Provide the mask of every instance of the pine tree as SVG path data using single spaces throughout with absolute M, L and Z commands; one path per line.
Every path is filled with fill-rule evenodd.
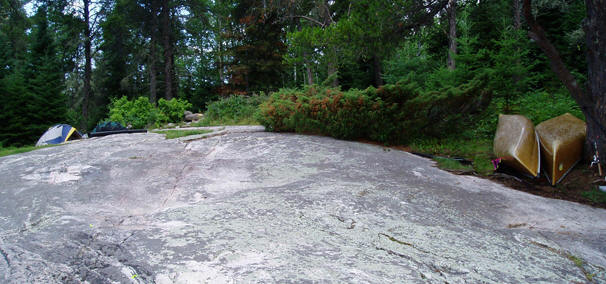
M 33 124 L 36 118 L 30 104 L 34 100 L 34 96 L 28 88 L 24 77 L 21 70 L 17 70 L 0 80 L 0 114 L 0 146 L 19 146 L 31 144 L 35 142 L 36 137 L 40 135 L 40 128 Z
M 16 146 L 28 144 L 32 144 L 34 139 L 40 134 L 38 128 L 32 125 L 32 121 L 37 120 L 33 116 L 34 113 L 30 111 L 30 105 L 33 101 L 33 95 L 27 87 L 27 83 L 24 74 L 24 64 L 27 48 L 27 37 L 25 31 L 29 26 L 29 22 L 21 3 L 14 1 L 0 2 L 0 146 Z
M 41 135 L 47 127 L 53 124 L 64 122 L 67 110 L 64 93 L 63 74 L 54 39 L 49 31 L 47 13 L 45 6 L 41 6 L 34 17 L 34 25 L 31 37 L 30 50 L 26 58 L 25 77 L 28 89 L 32 95 L 31 100 L 28 105 L 29 110 L 32 114 L 29 127 L 36 128 Z
M 240 23 L 242 33 L 235 35 L 235 39 L 239 44 L 232 49 L 233 59 L 230 68 L 232 93 L 249 93 L 274 90 L 281 86 L 284 69 L 282 58 L 286 51 L 286 47 L 283 40 L 284 36 L 283 27 L 275 10 L 264 8 L 253 0 L 239 2 L 234 11 L 234 17 Z

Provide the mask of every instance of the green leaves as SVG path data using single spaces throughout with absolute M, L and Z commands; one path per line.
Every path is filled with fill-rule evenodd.
M 182 120 L 185 111 L 193 106 L 185 100 L 176 99 L 166 100 L 161 98 L 158 102 L 158 108 L 149 102 L 149 99 L 145 97 L 139 97 L 130 101 L 126 96 L 112 100 L 109 106 L 109 120 L 118 122 L 125 126 L 130 125 L 134 128 L 142 128 L 163 123 L 172 122 L 178 122 Z
M 237 124 L 258 124 L 255 120 L 254 116 L 260 104 L 267 99 L 266 95 L 262 94 L 260 95 L 254 95 L 249 97 L 240 95 L 233 95 L 208 104 L 204 119 L 202 125 Z
M 189 110 L 193 107 L 192 104 L 185 100 L 172 98 L 171 100 L 166 100 L 162 97 L 158 102 L 158 108 L 162 114 L 166 117 L 168 122 L 178 122 L 182 120 L 185 110 Z

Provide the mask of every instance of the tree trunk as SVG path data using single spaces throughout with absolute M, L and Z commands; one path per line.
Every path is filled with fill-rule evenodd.
M 224 62 L 223 58 L 224 50 L 224 45 L 223 32 L 224 28 L 223 27 L 224 23 L 222 20 L 221 15 L 217 15 L 217 28 L 216 32 L 217 36 L 217 46 L 218 52 L 216 53 L 217 69 L 219 77 L 219 86 L 222 90 L 224 83 Z
M 513 0 L 514 18 L 514 28 L 517 30 L 519 30 L 521 26 L 521 17 L 520 0 Z
M 514 23 L 514 27 L 517 32 L 521 27 L 521 16 L 520 1 L 522 0 L 513 0 Z M 518 82 L 520 81 L 520 76 L 516 75 L 514 75 L 512 79 L 513 79 L 515 85 L 518 86 Z M 520 66 L 521 62 L 520 58 L 516 58 L 516 66 Z M 520 47 L 519 44 L 516 48 L 519 53 L 520 51 Z M 509 98 L 509 96 L 506 97 Z
M 554 71 L 560 80 L 561 80 L 577 102 L 582 106 L 581 101 L 584 101 L 584 96 L 582 90 L 578 85 L 575 78 L 567 68 L 561 58 L 558 51 L 549 40 L 541 26 L 536 22 L 531 12 L 531 0 L 524 0 L 524 11 L 525 17 L 531 30 L 528 33 L 529 37 L 535 41 L 545 54 L 549 60 L 552 71 Z
M 328 77 L 335 76 L 331 83 L 331 87 L 337 87 L 339 84 L 337 73 L 338 71 L 337 54 L 336 47 L 332 46 L 327 47 L 329 50 L 327 68 Z M 331 17 L 331 13 L 329 8 L 330 6 L 330 1 L 327 0 L 322 2 L 322 15 L 324 28 L 330 26 L 333 22 Z
M 162 7 L 161 16 L 162 26 L 162 30 L 164 53 L 165 77 L 165 99 L 169 100 L 175 97 L 176 90 L 174 66 L 174 54 L 172 38 L 172 31 L 170 17 L 170 5 L 169 0 L 162 0 Z
M 155 41 L 153 40 L 151 41 L 150 54 L 150 63 L 149 61 L 150 69 L 150 84 L 149 86 L 150 90 L 150 94 L 149 99 L 151 103 L 155 105 L 156 104 L 157 96 L 157 77 L 156 58 L 155 60 L 156 54 Z
M 590 115 L 585 114 L 587 123 L 586 157 L 591 157 L 594 151 L 593 146 L 593 141 L 596 141 L 599 151 L 601 161 L 606 161 L 606 132 L 604 128 L 606 125 L 606 24 L 606 3 L 602 0 L 586 0 L 587 18 L 586 17 L 584 28 L 586 36 L 588 72 L 587 82 L 588 88 L 587 100 L 589 103 L 583 108 L 583 112 L 591 112 Z
M 307 52 L 304 52 L 303 55 L 305 63 L 304 61 L 304 63 L 306 71 L 307 84 L 309 85 L 313 85 L 314 83 L 313 76 L 311 68 L 311 64 L 309 61 Z
M 82 103 L 82 118 L 81 129 L 86 132 L 88 125 L 88 107 L 91 90 L 92 57 L 91 54 L 92 45 L 91 40 L 90 13 L 89 6 L 90 0 L 83 0 L 83 14 L 85 23 L 84 40 L 85 65 L 84 74 L 83 102 Z
M 382 72 L 381 64 L 381 60 L 379 56 L 375 54 L 374 56 L 373 54 L 373 66 L 374 66 L 373 70 L 374 74 L 374 81 L 375 85 L 377 88 L 383 85 Z
M 223 55 L 224 51 L 223 40 L 220 36 L 219 38 L 219 43 L 218 62 L 218 67 L 217 65 L 219 76 L 220 86 L 222 87 L 224 84 L 224 66 Z
M 455 69 L 455 57 L 457 49 L 456 38 L 456 0 L 449 0 L 448 9 L 447 8 L 448 13 L 449 23 L 449 37 L 448 35 L 449 42 L 448 65 L 448 69 L 453 70 Z
M 587 16 L 584 27 L 586 35 L 588 71 L 587 94 L 585 94 L 574 77 L 564 64 L 557 50 L 547 38 L 543 29 L 535 20 L 531 12 L 532 5 L 531 0 L 524 0 L 524 15 L 530 27 L 529 35 L 543 51 L 549 60 L 551 68 L 562 82 L 580 107 L 586 119 L 587 125 L 587 137 L 585 147 L 585 159 L 589 161 L 595 152 L 594 143 L 596 143 L 600 154 L 600 160 L 605 161 L 606 155 L 606 132 L 604 126 L 606 122 L 606 54 L 602 51 L 606 50 L 606 7 L 602 0 L 586 0 Z
M 340 84 L 339 83 L 337 74 L 338 70 L 333 60 L 331 59 L 328 63 L 328 77 L 333 76 L 334 74 L 334 78 L 329 86 L 336 87 Z
M 149 99 L 152 104 L 156 104 L 157 96 L 157 76 L 156 55 L 157 35 L 159 23 L 158 22 L 158 6 L 157 0 L 151 0 L 151 7 L 152 25 L 151 30 L 150 53 L 150 60 L 149 64 L 150 76 L 150 95 Z

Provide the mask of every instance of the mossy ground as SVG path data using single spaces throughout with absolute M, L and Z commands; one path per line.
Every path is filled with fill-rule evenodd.
M 34 146 L 30 146 L 16 147 L 0 148 L 0 157 L 16 154 L 28 152 L 39 149 L 57 146 L 59 145 L 46 145 L 38 147 Z
M 219 126 L 228 126 L 251 125 L 261 125 L 258 121 L 251 117 L 244 117 L 236 119 L 225 118 L 215 119 L 204 119 L 198 122 L 190 124 L 191 126 L 196 127 Z
M 438 167 L 447 170 L 474 172 L 482 176 L 486 176 L 492 174 L 493 170 L 491 159 L 493 159 L 492 148 L 492 141 L 484 139 L 474 140 L 455 139 L 451 138 L 442 140 L 431 139 L 423 140 L 417 140 L 409 146 L 411 151 L 440 156 L 434 159 L 438 162 Z M 471 166 L 462 164 L 456 160 L 448 159 L 453 157 L 462 158 L 472 162 Z
M 172 139 L 187 136 L 195 135 L 204 134 L 212 132 L 212 130 L 162 130 L 160 131 L 154 131 L 154 133 L 165 134 L 166 139 Z

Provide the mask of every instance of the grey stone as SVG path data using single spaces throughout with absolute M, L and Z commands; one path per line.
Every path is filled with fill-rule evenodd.
M 194 113 L 196 114 L 191 114 L 185 115 L 185 116 L 184 120 L 187 121 L 197 121 L 201 119 L 202 117 L 202 115 L 198 113 Z
M 187 140 L 167 139 L 156 133 L 112 135 L 0 158 L 0 283 L 126 282 L 149 283 L 334 282 L 407 283 L 412 282 L 563 283 L 588 282 L 587 274 L 596 282 L 606 282 L 606 211 L 566 201 L 547 199 L 512 190 L 489 181 L 470 176 L 457 176 L 435 168 L 433 162 L 407 153 L 377 146 L 322 137 L 261 132 L 263 127 L 216 127 L 213 135 Z M 572 261 L 578 258 L 585 262 L 578 266 Z

